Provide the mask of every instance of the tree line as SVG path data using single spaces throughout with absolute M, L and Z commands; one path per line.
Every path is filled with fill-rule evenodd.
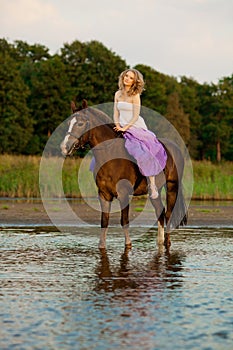
M 70 113 L 70 102 L 73 98 L 78 102 L 84 98 L 88 100 L 89 106 L 113 101 L 114 94 L 117 89 L 118 77 L 120 72 L 128 68 L 127 62 L 118 55 L 98 41 L 82 42 L 76 40 L 71 43 L 65 43 L 58 53 L 50 54 L 49 49 L 41 44 L 30 45 L 26 42 L 17 40 L 13 44 L 2 38 L 0 44 L 0 153 L 23 154 L 41 154 L 49 137 L 56 128 Z M 158 112 L 169 120 L 179 132 L 188 147 L 191 157 L 198 160 L 207 159 L 214 161 L 233 160 L 233 75 L 221 78 L 217 84 L 198 83 L 195 79 L 184 76 L 178 78 L 163 74 L 148 66 L 139 64 L 134 67 L 142 72 L 146 82 L 145 90 L 142 95 L 142 105 Z

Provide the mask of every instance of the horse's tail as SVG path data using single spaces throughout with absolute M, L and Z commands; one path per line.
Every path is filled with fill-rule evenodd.
M 179 185 L 179 189 L 176 204 L 174 209 L 176 213 L 176 214 L 173 215 L 177 215 L 177 219 L 176 228 L 177 228 L 180 226 L 185 226 L 187 225 L 188 215 L 187 208 L 183 192 L 183 187 L 181 181 L 180 181 Z
M 167 226 L 168 230 L 177 228 L 180 226 L 186 226 L 188 217 L 187 212 L 187 208 L 183 192 L 183 186 L 182 182 L 184 167 L 184 157 L 179 147 L 170 140 L 163 139 L 159 141 L 165 146 L 170 162 L 167 165 L 169 169 L 171 182 L 173 183 L 173 189 L 176 194 L 176 198 L 173 197 L 172 203 L 173 201 L 172 207 L 173 206 L 170 218 L 168 219 Z
M 185 199 L 183 193 L 182 183 L 180 181 L 176 201 L 170 217 L 167 223 L 167 227 L 169 230 L 172 229 L 177 229 L 181 226 L 183 226 L 187 225 L 188 216 L 187 211 L 187 207 L 185 201 Z

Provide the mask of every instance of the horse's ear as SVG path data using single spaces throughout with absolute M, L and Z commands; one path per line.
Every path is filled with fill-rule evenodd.
M 71 101 L 71 111 L 74 113 L 77 109 L 76 105 L 74 101 Z
M 86 99 L 83 99 L 82 104 L 82 108 L 84 109 L 88 107 L 88 104 Z

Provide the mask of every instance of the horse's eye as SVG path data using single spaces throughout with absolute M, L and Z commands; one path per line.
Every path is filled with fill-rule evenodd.
M 84 122 L 83 124 L 83 121 L 78 121 L 77 125 L 80 127 L 83 126 Z

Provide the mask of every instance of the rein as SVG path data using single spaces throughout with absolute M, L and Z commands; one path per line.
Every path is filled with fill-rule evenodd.
M 77 136 L 72 130 L 67 132 L 66 135 L 69 135 L 75 138 L 79 143 L 81 148 L 85 148 L 85 144 L 89 143 L 90 139 L 90 124 L 89 117 L 85 115 L 85 119 L 87 124 L 84 131 L 80 137 Z M 109 140 L 110 144 L 108 145 L 111 146 L 116 139 L 121 138 L 122 138 L 123 133 L 118 133 L 114 138 L 110 139 Z M 106 150 L 106 145 L 105 147 L 101 146 L 101 142 L 100 145 L 97 145 L 94 147 L 96 151 L 105 150 Z M 87 133 L 88 131 L 88 137 L 84 144 L 82 146 L 82 139 L 85 133 Z M 74 117 L 78 116 L 79 112 L 75 112 L 73 116 Z
M 87 124 L 85 129 L 81 136 L 79 137 L 74 133 L 71 131 L 66 133 L 66 135 L 69 135 L 75 138 L 80 143 L 82 142 L 82 138 L 85 133 L 91 130 L 89 128 L 90 124 L 89 119 L 86 115 L 85 113 L 86 124 Z M 78 110 L 77 112 L 75 112 L 72 116 L 72 118 L 78 116 L 79 114 Z M 88 141 L 90 140 L 90 136 L 88 133 Z M 84 145 L 81 145 L 81 148 L 84 148 Z

